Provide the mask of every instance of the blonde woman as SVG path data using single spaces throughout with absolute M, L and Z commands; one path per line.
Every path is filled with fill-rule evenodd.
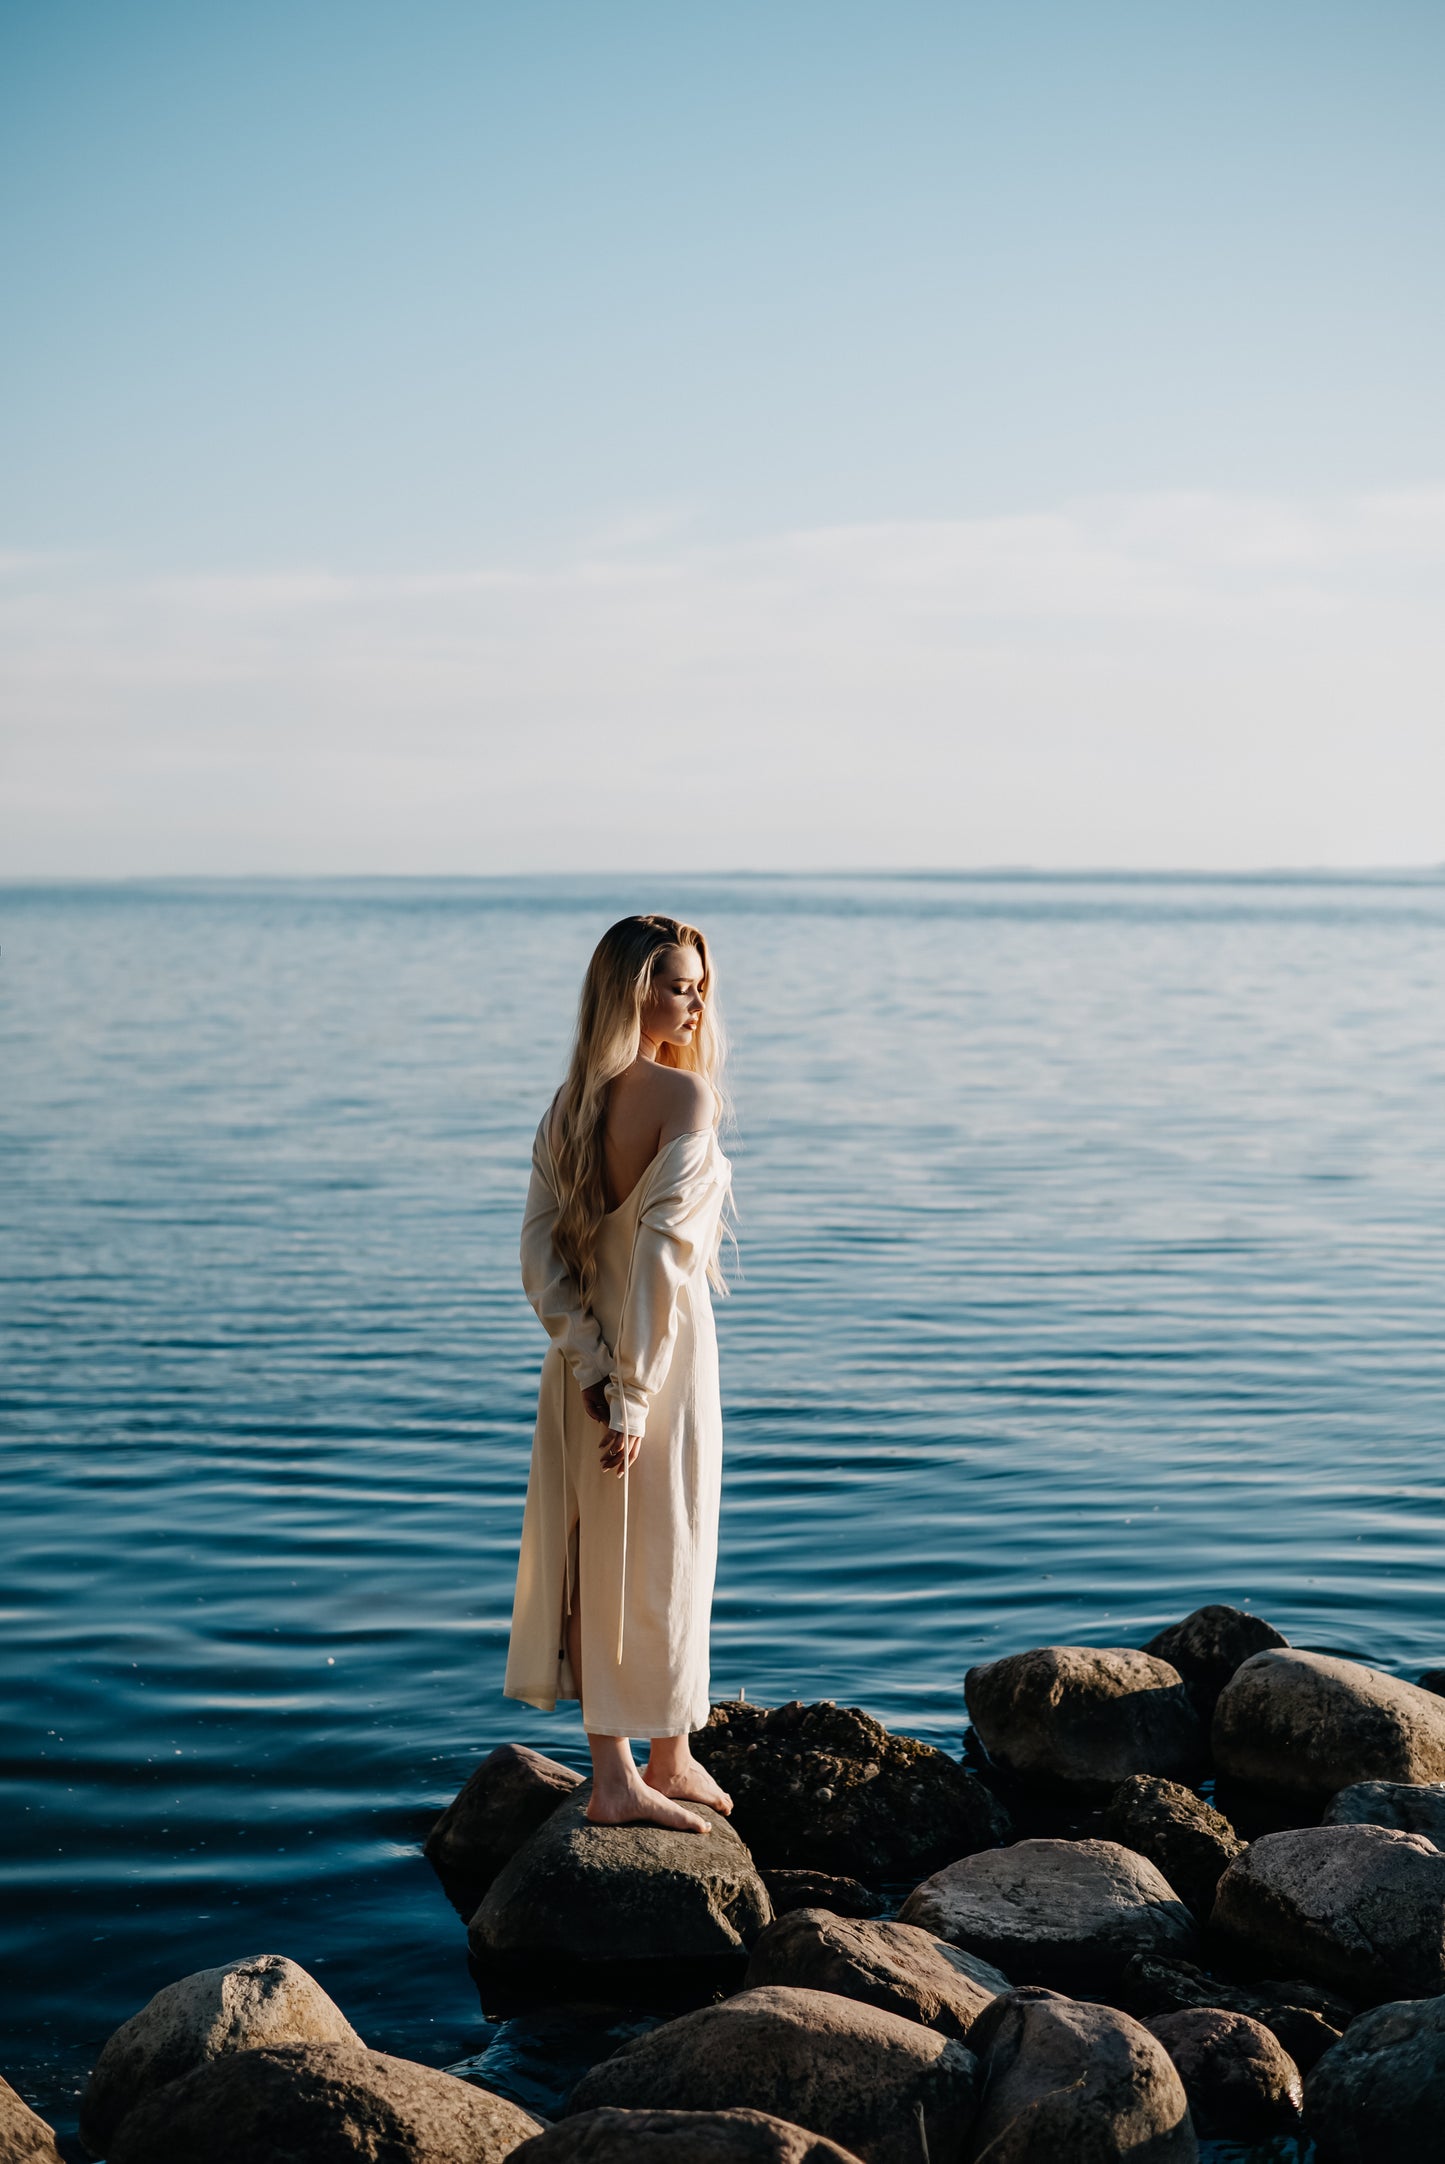
M 701 932 L 668 916 L 625 917 L 602 937 L 586 971 L 569 1073 L 537 1130 L 521 1245 L 523 1286 L 552 1341 L 543 1362 L 504 1693 L 551 1712 L 559 1700 L 579 1700 L 594 1767 L 588 1816 L 597 1823 L 647 1822 L 706 1834 L 712 1829 L 688 1802 L 730 1813 L 732 1801 L 691 1754 L 688 1736 L 708 1719 L 710 1613 L 716 1556 L 722 1436 L 716 1341 L 708 1284 L 724 1290 L 717 1261 L 731 1169 L 719 1146 L 723 1045 L 708 948 Z M 647 1737 L 650 1757 L 639 1772 L 628 1738 Z

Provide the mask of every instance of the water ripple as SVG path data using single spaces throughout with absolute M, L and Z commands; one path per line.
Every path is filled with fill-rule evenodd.
M 532 1127 L 560 1069 L 582 962 L 606 922 L 657 897 L 581 882 L 136 884 L 0 890 L 1 1456 L 6 1536 L 0 1635 L 0 2012 L 9 2072 L 64 2126 L 97 2044 L 154 1989 L 183 1971 L 271 1946 L 312 1967 L 372 2042 L 445 2065 L 487 2043 L 455 1923 L 416 1846 L 480 1753 L 508 1735 L 580 1764 L 581 1734 L 499 1697 L 541 1338 L 516 1282 L 516 1240 Z M 1037 1640 L 1133 1643 L 1206 1597 L 1256 1607 L 1302 1643 L 1347 1647 L 1403 1675 L 1444 1660 L 1445 1415 L 1445 880 L 1376 879 L 861 879 L 668 881 L 666 902 L 710 927 L 737 1042 L 740 1281 L 719 1312 L 728 1442 L 713 1668 L 718 1695 L 838 1697 L 956 1750 L 968 1663 Z

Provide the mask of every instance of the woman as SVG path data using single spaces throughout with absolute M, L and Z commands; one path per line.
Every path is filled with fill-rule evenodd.
M 688 1802 L 730 1813 L 732 1801 L 691 1754 L 687 1735 L 708 1719 L 708 1637 L 716 1552 L 722 1445 L 716 1342 L 708 1285 L 725 1290 L 716 1265 L 731 1169 L 717 1142 L 723 1045 L 706 942 L 700 931 L 666 916 L 625 917 L 603 936 L 586 971 L 569 1073 L 537 1131 L 521 1245 L 523 1286 L 552 1340 L 543 1363 L 504 1692 L 550 1712 L 559 1699 L 579 1699 L 594 1770 L 587 1815 L 596 1823 L 647 1822 L 706 1834 L 712 1829 Z M 627 1739 L 637 1733 L 650 1739 L 649 1761 L 639 1773 Z

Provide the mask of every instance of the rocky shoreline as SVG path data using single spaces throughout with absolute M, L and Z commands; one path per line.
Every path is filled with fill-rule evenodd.
M 735 1801 L 706 1839 L 647 1826 L 592 1827 L 580 1775 L 519 1745 L 493 1750 L 432 1827 L 424 1848 L 462 1922 L 484 2010 L 528 2031 L 539 2065 L 525 2084 L 502 2049 L 443 2071 L 370 2050 L 318 1984 L 284 1954 L 252 1955 L 170 1984 L 109 2038 L 81 2100 L 83 2149 L 114 2164 L 481 2164 L 674 2164 L 1184 2164 L 1217 2139 L 1335 2164 L 1410 2164 L 1445 2152 L 1445 1698 L 1438 1670 L 1410 1685 L 1337 1655 L 1296 1649 L 1259 1617 L 1211 1605 L 1133 1650 L 1038 1646 L 969 1670 L 964 1687 L 971 1727 L 960 1760 L 836 1705 L 717 1705 L 693 1745 Z M 0 2082 L 0 2164 L 61 2164 L 52 2131 Z

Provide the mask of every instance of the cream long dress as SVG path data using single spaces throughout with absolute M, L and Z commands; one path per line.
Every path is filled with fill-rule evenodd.
M 537 1132 L 521 1241 L 522 1278 L 527 1295 L 552 1340 L 543 1362 L 503 1693 L 546 1710 L 580 1696 L 586 1733 L 646 1737 L 679 1735 L 704 1725 L 709 1711 L 709 1626 L 716 1561 L 722 1443 L 717 1347 L 707 1275 L 718 1253 L 731 1169 L 712 1129 L 686 1132 L 661 1147 L 627 1198 L 603 1219 L 598 1238 L 596 1283 L 589 1308 L 552 1244 L 559 1188 L 544 1119 Z M 640 1454 L 624 1477 L 603 1470 L 599 1447 L 604 1431 L 587 1413 L 580 1390 L 605 1381 L 614 1428 L 644 1437 Z M 565 1648 L 566 1617 L 580 1604 L 583 1679 L 580 1693 Z

